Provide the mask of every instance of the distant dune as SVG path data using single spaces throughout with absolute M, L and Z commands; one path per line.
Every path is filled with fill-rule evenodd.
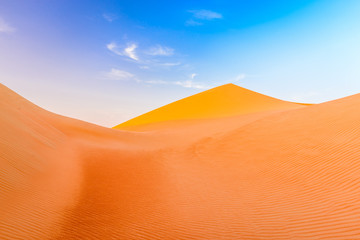
M 128 130 L 135 130 L 139 127 L 143 128 L 146 125 L 160 122 L 185 120 L 194 119 L 203 119 L 227 117 L 231 116 L 248 114 L 272 110 L 279 110 L 290 109 L 299 107 L 304 104 L 288 102 L 273 98 L 238 86 L 233 84 L 226 84 L 177 101 L 139 116 L 116 126 L 113 128 Z
M 360 94 L 316 105 L 297 104 L 276 99 L 233 85 L 224 85 L 167 105 L 110 129 L 50 113 L 34 105 L 4 86 L 0 86 L 0 239 L 360 239 L 360 210 L 359 191 L 360 183 L 359 118 Z

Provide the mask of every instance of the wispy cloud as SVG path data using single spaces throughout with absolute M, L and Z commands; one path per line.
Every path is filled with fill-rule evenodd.
M 201 89 L 208 89 L 212 86 L 210 86 L 197 82 L 192 81 L 194 80 L 175 81 L 153 80 L 145 80 L 139 79 L 133 74 L 129 72 L 120 69 L 114 68 L 113 67 L 110 71 L 105 73 L 105 79 L 115 80 L 126 81 L 130 80 L 134 81 L 138 83 L 154 85 L 174 85 L 186 88 Z
M 119 17 L 115 14 L 109 13 L 105 13 L 102 15 L 105 20 L 109 22 L 112 22 L 114 21 Z
M 127 47 L 122 50 L 115 42 L 112 42 L 106 45 L 107 49 L 116 54 L 122 56 L 126 56 L 136 61 L 140 60 L 139 59 L 136 53 L 137 45 L 134 43 L 128 43 Z
M 209 10 L 204 10 L 205 9 L 201 10 L 189 10 L 188 12 L 192 13 L 194 18 L 205 20 L 208 20 L 219 19 L 223 18 L 222 14 Z
M 191 79 L 193 79 L 199 74 L 195 73 L 192 73 L 190 76 Z
M 124 60 L 127 60 L 137 64 L 137 67 L 144 70 L 169 69 L 178 66 L 182 65 L 182 62 L 178 61 L 178 57 L 174 56 L 175 51 L 172 47 L 165 46 L 158 44 L 148 48 L 140 47 L 134 42 L 129 42 L 125 45 L 126 44 L 119 44 L 113 41 L 107 44 L 106 48 L 113 53 L 119 56 L 122 56 Z M 167 60 L 164 60 L 166 56 Z
M 184 81 L 177 81 L 173 83 L 176 85 L 177 85 L 187 88 L 203 89 L 207 89 L 210 87 L 203 84 L 195 82 L 191 80 L 186 80 Z
M 246 78 L 246 75 L 242 73 L 242 74 L 237 75 L 234 79 L 233 82 L 237 82 Z
M 181 65 L 181 62 L 166 62 L 164 63 L 160 63 L 157 65 L 168 67 L 178 66 Z
M 135 61 L 139 60 L 139 59 L 136 54 L 135 49 L 136 51 L 137 45 L 133 43 L 131 44 L 129 44 L 128 47 L 127 46 L 124 50 L 125 55 L 132 59 L 137 60 Z
M 160 62 L 153 60 L 149 59 L 151 60 L 146 60 L 141 63 L 145 65 L 143 65 L 139 66 L 140 69 L 149 70 L 149 69 L 153 69 L 166 68 L 166 69 L 174 67 L 179 66 L 183 63 L 179 62 Z
M 15 31 L 15 28 L 14 28 L 9 25 L 1 18 L 0 19 L 0 33 L 10 33 Z
M 172 82 L 160 80 L 150 80 L 148 81 L 140 81 L 138 82 L 143 82 L 148 84 L 159 85 L 175 85 L 186 88 L 201 89 L 205 90 L 210 88 L 212 87 L 201 83 L 195 82 L 191 80 L 187 80 L 181 81 Z
M 118 50 L 119 47 L 118 46 L 115 42 L 112 42 L 106 45 L 107 49 L 118 55 L 122 55 L 123 54 L 119 51 Z
M 106 77 L 107 79 L 118 80 L 129 80 L 134 79 L 135 75 L 126 71 L 125 71 L 118 69 L 112 68 L 110 72 L 106 73 Z
M 146 80 L 148 81 L 144 81 L 144 83 L 150 84 L 165 85 L 170 83 L 162 80 Z
M 174 49 L 173 49 L 169 47 L 159 45 L 155 45 L 157 46 L 152 47 L 146 52 L 148 55 L 157 56 L 170 56 L 174 54 Z

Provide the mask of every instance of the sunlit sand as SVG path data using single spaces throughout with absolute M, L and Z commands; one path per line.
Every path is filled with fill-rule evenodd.
M 170 104 L 118 125 L 113 130 L 51 113 L 36 106 L 4 86 L 0 86 L 0 239 L 351 239 L 360 235 L 360 210 L 359 191 L 360 183 L 359 94 L 337 100 L 315 105 L 287 102 L 251 91 L 229 83 Z

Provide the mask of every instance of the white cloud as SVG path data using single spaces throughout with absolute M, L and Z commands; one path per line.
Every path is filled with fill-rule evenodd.
M 114 42 L 112 42 L 106 45 L 107 49 L 118 55 L 122 56 L 126 56 L 136 61 L 140 60 L 139 59 L 136 53 L 137 45 L 134 43 L 129 43 L 128 45 L 123 51 L 119 50 L 120 47 Z
M 138 64 L 140 69 L 147 69 L 159 67 L 172 67 L 177 66 L 183 64 L 180 62 L 170 62 L 170 60 L 177 60 L 172 58 L 167 62 L 160 61 L 158 57 L 165 56 L 169 57 L 174 55 L 175 50 L 169 47 L 160 45 L 156 45 L 146 50 L 139 48 L 137 44 L 132 42 L 128 42 L 127 45 L 120 45 L 113 41 L 107 44 L 106 48 L 113 53 L 120 56 L 127 57 L 126 59 L 130 60 L 134 60 Z
M 146 60 L 140 63 L 145 65 L 143 65 L 139 66 L 140 69 L 149 70 L 149 69 L 164 68 L 169 68 L 181 65 L 181 62 L 160 62 L 153 60 Z
M 159 65 L 167 67 L 169 67 L 181 65 L 181 62 L 167 62 L 165 63 L 160 63 Z
M 158 45 L 149 49 L 147 52 L 148 55 L 159 56 L 170 56 L 174 54 L 174 49 L 164 46 Z
M 142 81 L 139 80 L 138 82 L 142 82 L 150 84 L 156 84 L 156 85 L 160 84 L 175 85 L 180 86 L 185 88 L 189 88 L 205 90 L 209 89 L 213 87 L 231 82 L 233 83 L 237 81 L 239 81 L 247 77 L 246 76 L 245 74 L 240 74 L 235 77 L 235 78 L 229 80 L 229 81 L 219 84 L 221 83 L 213 84 L 206 84 L 199 82 L 193 80 L 199 75 L 197 73 L 193 73 L 188 77 L 191 79 L 181 81 L 169 82 L 160 80 Z
M 112 68 L 110 72 L 106 73 L 106 77 L 109 79 L 116 80 L 127 80 L 134 79 L 135 75 L 131 73 L 118 69 Z
M 173 85 L 180 86 L 186 88 L 201 89 L 205 90 L 210 88 L 212 86 L 202 84 L 202 83 L 195 82 L 192 80 L 177 81 L 175 82 L 171 81 L 157 80 L 158 79 L 152 80 L 145 80 L 139 79 L 133 74 L 129 72 L 122 70 L 114 68 L 112 68 L 109 72 L 105 73 L 105 77 L 106 79 L 115 80 L 126 81 L 130 80 L 134 81 L 138 83 L 156 85 Z
M 169 82 L 161 80 L 150 80 L 148 81 L 140 81 L 138 82 L 143 82 L 148 84 L 159 85 L 175 85 L 180 86 L 186 88 L 203 89 L 208 89 L 211 87 L 207 86 L 206 86 L 200 83 L 196 83 L 191 80 L 179 81 L 173 82 Z
M 129 44 L 128 47 L 126 47 L 124 51 L 125 55 L 132 59 L 137 60 L 135 61 L 139 60 L 137 56 L 135 51 L 137 47 L 137 45 L 133 43 L 131 44 Z
M 192 13 L 194 18 L 206 20 L 221 19 L 223 17 L 222 14 L 209 10 L 189 10 L 188 12 Z
M 117 49 L 117 44 L 113 42 L 110 43 L 106 45 L 107 49 L 111 51 L 115 51 L 116 47 Z
M 119 48 L 115 42 L 112 42 L 106 45 L 107 49 L 113 52 L 118 55 L 122 55 L 122 53 L 117 50 Z
M 239 75 L 235 77 L 234 82 L 236 82 L 242 80 L 246 78 L 246 75 L 244 74 L 239 74 Z
M 104 13 L 102 16 L 103 16 L 103 18 L 109 22 L 112 22 L 118 18 L 119 17 L 115 14 L 108 13 Z
M 14 28 L 10 26 L 1 18 L 0 19 L 0 34 L 1 32 L 6 33 L 10 33 L 15 31 L 15 28 Z
M 173 83 L 176 85 L 177 85 L 187 88 L 204 89 L 208 89 L 209 87 L 204 85 L 200 83 L 196 83 L 191 80 L 186 80 L 184 81 L 178 81 Z
M 163 85 L 166 84 L 170 84 L 168 82 L 161 80 L 147 80 L 149 81 L 144 81 L 145 83 L 152 84 L 159 84 Z

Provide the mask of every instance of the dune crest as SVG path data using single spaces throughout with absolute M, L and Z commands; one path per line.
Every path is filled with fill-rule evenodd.
M 50 113 L 32 104 L 0 84 L 0 239 L 360 239 L 359 215 L 360 215 L 359 189 L 360 183 L 359 144 L 360 94 L 333 101 L 309 106 L 282 101 L 230 85 L 223 86 L 166 106 L 134 121 L 132 126 L 136 131 L 110 129 Z M 201 118 L 196 110 L 183 108 L 192 104 L 199 107 L 204 103 L 213 102 L 214 96 L 217 101 L 211 106 L 204 106 Z M 183 109 L 184 118 L 176 119 L 176 115 L 164 118 L 169 113 Z M 233 104 L 224 110 L 224 104 Z
M 194 95 L 169 104 L 129 120 L 114 127 L 115 129 L 132 130 L 136 130 L 143 125 L 172 121 L 198 119 L 218 118 L 249 114 L 266 111 L 275 110 L 284 110 L 303 107 L 305 104 L 296 103 L 284 101 L 261 94 L 238 86 L 233 84 L 226 84 Z

